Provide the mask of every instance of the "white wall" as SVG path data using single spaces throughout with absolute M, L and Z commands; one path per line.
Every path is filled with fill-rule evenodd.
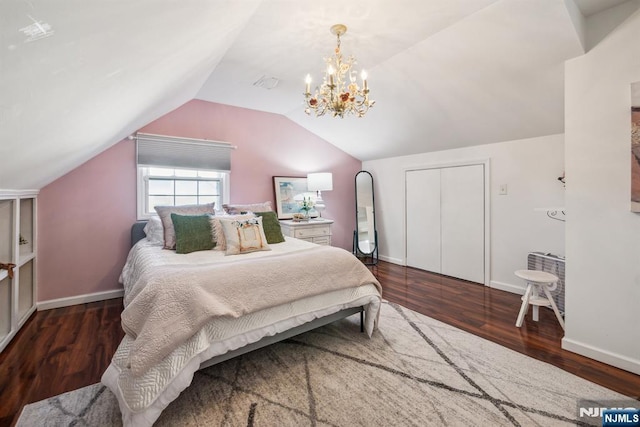
M 404 229 L 404 170 L 409 167 L 443 164 L 462 161 L 490 159 L 491 247 L 491 287 L 523 293 L 525 285 L 513 275 L 515 270 L 525 268 L 527 253 L 531 251 L 541 251 L 564 255 L 564 222 L 549 219 L 544 212 L 536 212 L 537 207 L 564 207 L 564 187 L 557 179 L 564 171 L 564 147 L 563 134 L 543 137 L 392 158 L 363 162 L 363 169 L 371 172 L 374 177 L 376 204 L 376 216 L 380 246 L 380 258 L 398 264 L 405 264 Z M 499 184 L 507 184 L 508 195 L 498 195 Z
M 567 229 L 566 328 L 563 348 L 567 349 L 640 374 L 640 324 L 638 314 L 640 310 L 640 214 L 630 213 L 630 83 L 640 80 L 640 13 L 635 13 L 586 55 L 567 62 L 565 73 L 565 145 L 567 179 L 566 202 L 568 213 Z

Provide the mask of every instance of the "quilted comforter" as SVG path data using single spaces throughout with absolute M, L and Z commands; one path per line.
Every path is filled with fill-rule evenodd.
M 231 256 L 215 251 L 206 251 L 183 256 L 160 248 L 143 240 L 132 249 L 121 277 L 125 290 L 125 307 L 122 320 L 126 334 L 102 380 L 118 398 L 125 425 L 151 425 L 160 415 L 163 409 L 187 387 L 200 364 L 208 359 L 291 328 L 349 307 L 365 306 L 367 333 L 371 334 L 377 318 L 381 297 L 380 285 L 367 268 L 348 252 L 337 248 L 319 246 L 288 238 L 287 242 L 273 246 L 274 251 Z

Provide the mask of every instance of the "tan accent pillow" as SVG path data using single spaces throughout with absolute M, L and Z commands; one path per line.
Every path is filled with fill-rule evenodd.
M 246 220 L 256 217 L 252 212 L 248 214 L 238 215 L 229 215 L 215 216 L 211 218 L 213 238 L 216 244 L 213 250 L 219 250 L 223 251 L 226 250 L 226 242 L 224 232 L 222 227 L 220 223 L 220 219 L 237 220 Z
M 258 251 L 271 250 L 268 244 L 262 225 L 262 217 L 255 217 L 247 220 L 240 220 L 220 219 L 226 242 L 226 246 L 225 255 L 234 255 Z
M 262 203 L 244 204 L 223 204 L 223 210 L 228 214 L 241 214 L 244 212 L 259 212 L 272 211 L 271 201 L 267 201 Z
M 172 212 L 179 215 L 199 215 L 208 214 L 215 215 L 214 207 L 214 203 L 208 203 L 210 204 L 194 205 L 170 206 L 155 206 L 155 209 L 162 222 L 164 233 L 164 249 L 175 249 L 176 243 L 175 236 L 175 232 L 171 216 Z

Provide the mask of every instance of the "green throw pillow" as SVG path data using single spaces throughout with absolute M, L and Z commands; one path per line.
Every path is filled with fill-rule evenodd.
M 179 215 L 172 212 L 171 219 L 175 229 L 176 239 L 176 253 L 181 254 L 185 254 L 197 251 L 214 249 L 215 244 L 213 240 L 211 224 L 209 215 Z
M 277 217 L 276 212 L 272 211 L 267 211 L 265 212 L 254 212 L 255 215 L 262 217 L 262 222 L 263 228 L 268 244 L 280 243 L 285 241 L 284 237 L 281 230 L 280 224 Z

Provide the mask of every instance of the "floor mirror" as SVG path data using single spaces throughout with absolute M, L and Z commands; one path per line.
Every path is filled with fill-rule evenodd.
M 375 215 L 375 203 L 373 177 L 369 171 L 360 171 L 355 176 L 356 219 L 356 227 L 353 238 L 353 253 L 367 265 L 376 265 L 378 262 L 378 244 Z

